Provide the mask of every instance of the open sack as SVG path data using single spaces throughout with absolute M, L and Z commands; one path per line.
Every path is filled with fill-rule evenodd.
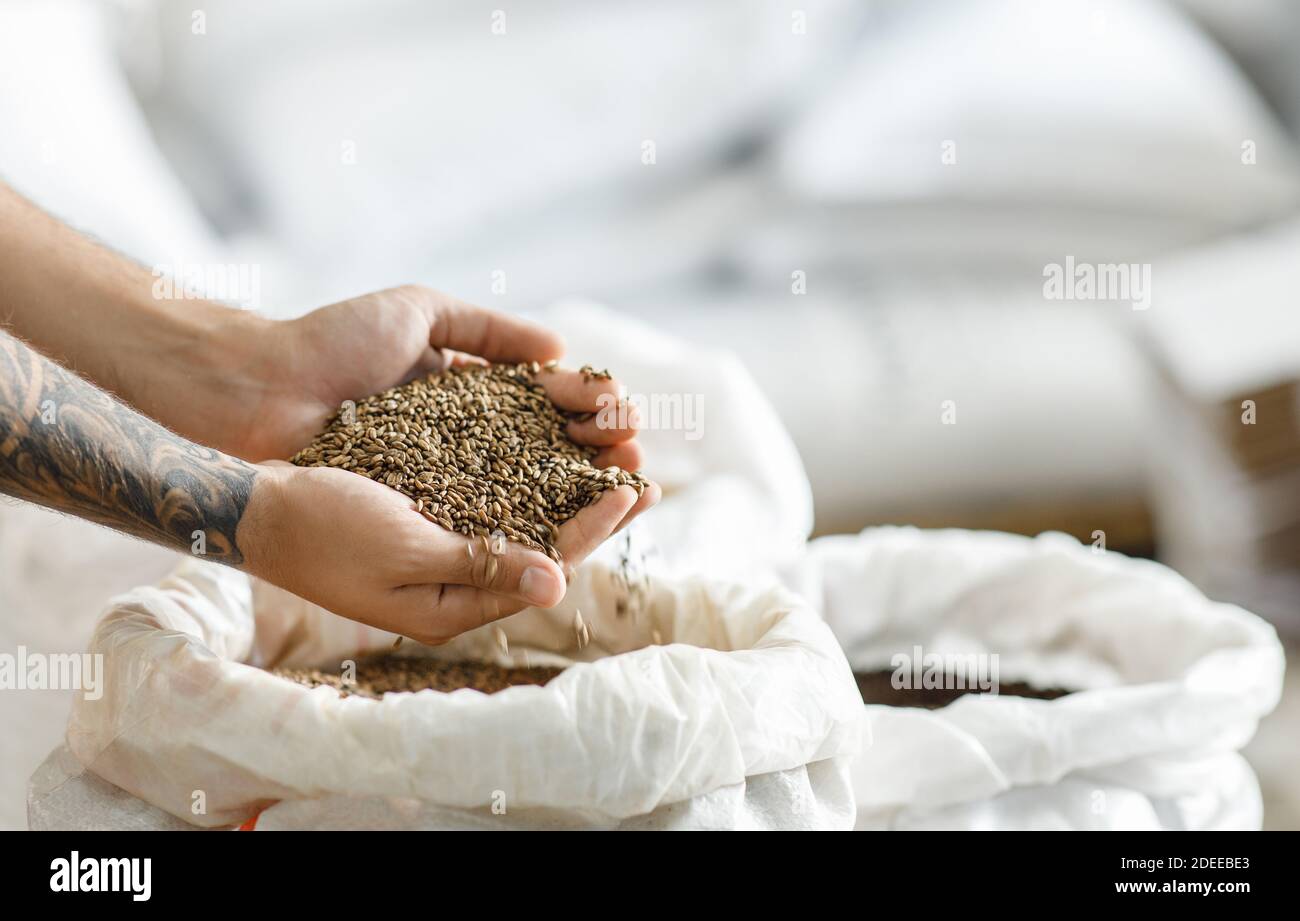
M 993 533 L 877 528 L 858 535 L 818 539 L 790 578 L 829 621 L 856 671 L 889 670 L 893 656 L 931 655 L 997 655 L 1000 680 L 1075 691 L 1055 700 L 968 695 L 937 711 L 866 705 L 862 749 L 852 769 L 859 828 L 1254 829 L 1261 825 L 1260 795 L 1254 774 L 1238 752 L 1281 695 L 1283 652 L 1272 626 L 1236 606 L 1212 602 L 1174 572 L 1156 563 L 1093 551 L 1065 535 L 1048 534 L 1032 539 Z
M 212 564 L 188 562 L 161 584 L 119 598 L 96 630 L 90 651 L 105 655 L 104 696 L 75 703 L 67 743 L 77 761 L 102 779 L 190 823 L 207 826 L 237 825 L 256 817 L 257 827 L 811 827 L 848 827 L 853 821 L 847 774 L 861 705 L 841 651 L 817 614 L 780 586 L 750 587 L 689 580 L 652 582 L 646 606 L 636 617 L 616 615 L 613 572 L 601 564 L 585 566 L 561 608 L 529 611 L 501 622 L 512 652 L 503 656 L 488 628 L 475 631 L 431 652 L 446 659 L 482 659 L 507 664 L 574 664 L 544 687 L 515 687 L 490 696 L 469 690 L 341 699 L 329 688 L 307 689 L 249 665 L 338 663 L 359 650 L 390 647 L 394 636 L 336 617 L 288 594 Z M 593 633 L 592 643 L 579 653 L 572 625 L 574 608 L 580 607 Z

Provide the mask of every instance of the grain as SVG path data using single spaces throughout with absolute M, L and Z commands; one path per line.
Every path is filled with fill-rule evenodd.
M 895 688 L 893 684 L 894 671 L 889 670 L 867 672 L 855 672 L 854 676 L 862 699 L 866 704 L 935 709 L 944 707 L 965 695 L 986 693 L 978 688 L 950 687 L 930 688 Z M 1042 688 L 1019 682 L 1000 682 L 998 694 L 1007 698 L 1011 696 L 1047 700 L 1052 700 L 1070 694 L 1070 690 L 1059 688 Z M 943 684 L 954 684 L 949 675 L 944 677 Z
M 584 382 L 589 382 L 594 379 L 605 381 L 610 380 L 612 376 L 608 370 L 595 370 L 591 365 L 587 364 L 582 366 L 578 371 L 583 377 Z
M 615 606 L 616 615 L 620 618 L 630 615 L 633 623 L 637 623 L 641 612 L 649 605 L 650 585 L 649 569 L 645 554 L 634 547 L 631 529 L 624 531 L 619 551 L 618 565 L 612 574 L 617 599 Z
M 276 668 L 272 673 L 309 688 L 330 687 L 338 691 L 340 697 L 356 696 L 376 700 L 388 693 L 412 692 L 428 689 L 446 692 L 468 687 L 491 694 L 516 685 L 544 685 L 563 670 L 555 667 L 534 666 L 509 668 L 485 662 L 471 661 L 448 662 L 423 656 L 400 655 L 391 653 L 374 653 L 356 657 L 355 681 L 346 681 L 339 673 L 317 669 Z
M 597 449 L 573 443 L 564 429 L 577 415 L 563 413 L 550 400 L 536 376 L 546 369 L 534 363 L 513 365 L 467 365 L 454 367 L 358 401 L 348 414 L 337 412 L 313 442 L 290 459 L 299 466 L 335 466 L 387 485 L 413 500 L 417 513 L 449 530 L 481 539 L 485 553 L 500 555 L 508 539 L 562 560 L 555 544 L 560 526 L 608 490 L 627 484 L 641 494 L 647 483 L 640 475 L 613 467 L 603 470 L 592 465 Z M 608 372 L 583 367 L 584 379 L 608 379 Z M 485 568 L 493 574 L 497 567 L 490 557 Z M 474 560 L 474 548 L 467 546 L 467 555 Z
M 582 615 L 580 610 L 575 609 L 575 613 L 573 625 L 578 650 L 584 649 L 590 643 L 590 632 L 589 627 Z

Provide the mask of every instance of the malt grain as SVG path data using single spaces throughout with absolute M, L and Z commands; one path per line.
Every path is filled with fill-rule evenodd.
M 325 686 L 336 689 L 341 697 L 356 696 L 376 700 L 388 693 L 412 692 L 428 689 L 446 692 L 466 688 L 492 693 L 518 685 L 544 685 L 563 670 L 555 667 L 537 666 L 510 668 L 484 662 L 470 661 L 448 662 L 421 656 L 409 656 L 390 653 L 373 653 L 356 657 L 355 681 L 346 681 L 340 673 L 311 669 L 275 669 L 272 673 L 310 688 Z
M 534 363 L 513 365 L 467 365 L 454 367 L 358 401 L 348 414 L 336 413 L 313 442 L 290 459 L 300 466 L 336 466 L 388 485 L 415 501 L 418 513 L 446 529 L 481 539 L 485 553 L 502 552 L 507 538 L 561 560 L 555 545 L 559 527 L 608 490 L 627 484 L 641 494 L 647 482 L 639 475 L 613 467 L 603 470 L 591 464 L 597 449 L 572 442 L 564 428 L 575 416 L 560 412 L 536 378 L 544 369 Z M 583 366 L 584 379 L 608 379 L 608 373 Z M 497 565 L 489 558 L 486 569 L 493 572 Z

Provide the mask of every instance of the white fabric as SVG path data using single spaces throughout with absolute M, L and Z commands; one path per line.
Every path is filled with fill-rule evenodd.
M 727 828 L 796 820 L 809 810 L 832 826 L 852 819 L 844 778 L 857 738 L 858 701 L 842 653 L 817 614 L 783 589 L 655 579 L 649 609 L 638 619 L 616 617 L 614 572 L 600 564 L 583 567 L 562 607 L 529 611 L 503 622 L 515 664 L 581 661 L 543 688 L 514 688 L 492 696 L 469 692 L 385 696 L 383 700 L 341 699 L 330 689 L 309 690 L 240 663 L 341 661 L 360 648 L 387 648 L 392 636 L 332 616 L 274 588 L 252 585 L 242 573 L 188 560 L 168 580 L 117 599 L 92 639 L 91 652 L 105 655 L 105 693 L 101 701 L 77 700 L 70 720 L 67 743 L 78 760 L 106 780 L 181 818 L 189 818 L 195 790 L 206 792 L 206 812 L 195 823 L 216 826 L 242 822 L 269 801 L 349 797 L 407 797 L 440 807 L 477 811 L 489 822 L 498 801 L 524 825 L 585 824 L 603 826 L 677 805 L 681 824 L 711 828 L 720 815 L 731 815 Z M 796 810 L 790 801 L 715 804 L 714 792 L 760 775 L 794 771 L 813 801 Z M 446 658 L 496 658 L 492 633 L 481 628 L 437 650 Z M 596 641 L 579 654 L 572 626 L 575 608 L 583 610 Z M 808 764 L 837 761 L 828 790 L 819 789 Z M 670 645 L 650 646 L 653 629 Z M 697 814 L 689 801 L 704 797 Z
M 725 293 L 704 289 L 679 292 L 642 311 L 683 339 L 727 346 L 740 355 L 794 440 L 813 489 L 820 533 L 855 532 L 869 522 L 1012 516 L 1018 503 L 1040 519 L 1044 509 L 1125 503 L 1139 508 L 1143 493 L 1141 434 L 1149 425 L 1142 401 L 1134 398 L 1147 384 L 1141 356 L 1118 330 L 1113 313 L 1134 311 L 1065 304 L 1044 309 L 1040 285 L 995 284 L 953 273 L 932 273 L 925 279 L 913 276 L 848 287 L 812 275 L 807 297 L 776 287 L 763 292 Z M 802 491 L 801 483 L 789 478 L 770 493 L 779 500 Z M 714 440 L 715 407 L 706 406 L 706 442 Z M 955 402 L 957 425 L 941 424 L 948 400 Z
M 655 423 L 672 423 L 643 412 L 643 427 L 638 437 L 646 453 L 645 473 L 662 486 L 666 500 L 639 524 L 662 565 L 676 572 L 690 571 L 744 580 L 800 554 L 813 526 L 812 492 L 801 458 L 785 427 L 743 363 L 730 350 L 693 344 L 588 301 L 572 300 L 555 305 L 541 316 L 545 324 L 563 333 L 568 350 L 567 363 L 577 366 L 587 363 L 615 370 L 620 379 L 631 383 L 629 397 L 678 397 L 693 402 L 701 414 L 697 439 L 680 428 Z
M 853 765 L 859 827 L 1259 828 L 1262 813 L 1257 785 L 1237 753 L 1279 698 L 1285 662 L 1273 628 L 1236 606 L 1211 602 L 1178 575 L 1158 564 L 1097 552 L 1057 533 L 1033 539 L 990 533 L 883 528 L 815 541 L 789 578 L 826 617 L 857 671 L 890 669 L 890 656 L 918 645 L 927 652 L 997 653 L 1001 680 L 1078 690 L 1052 702 L 1003 696 L 963 698 L 938 712 L 867 705 L 864 731 L 870 744 Z
M 0 4 L 0 126 L 0 178 L 50 212 L 134 258 L 150 264 L 200 263 L 221 260 L 220 245 L 157 149 L 137 103 L 125 81 L 106 36 L 102 5 L 82 0 L 12 0 Z
M 300 258 L 349 286 L 373 286 L 376 274 L 405 273 L 434 259 L 430 272 L 446 284 L 468 244 L 506 259 L 522 226 L 545 236 L 555 221 L 555 204 L 582 199 L 573 210 L 583 214 L 596 199 L 653 199 L 726 153 L 728 148 L 766 123 L 862 16 L 846 0 L 815 0 L 801 5 L 810 27 L 796 36 L 789 6 L 770 0 L 731 0 L 709 4 L 617 5 L 581 0 L 547 0 L 511 11 L 446 2 L 388 2 L 362 6 L 306 0 L 228 0 L 208 13 L 205 34 L 194 38 L 191 7 L 170 4 L 161 10 L 163 81 L 159 102 L 181 111 L 201 135 L 221 139 L 207 153 L 249 189 L 270 228 Z M 657 145 L 654 165 L 642 163 L 644 141 Z M 509 259 L 490 268 L 515 268 Z
M 839 761 L 827 760 L 801 768 L 752 777 L 742 784 L 726 786 L 684 802 L 603 826 L 620 830 L 777 829 L 844 827 L 853 820 L 845 805 L 852 802 L 847 777 Z M 258 831 L 283 830 L 470 829 L 481 830 L 563 828 L 576 827 L 572 816 L 531 812 L 484 815 L 482 811 L 456 809 L 404 798 L 328 796 L 276 803 L 260 813 L 252 824 Z M 65 746 L 59 746 L 36 771 L 29 786 L 29 827 L 34 830 L 80 829 L 93 830 L 194 830 L 198 828 L 104 781 L 80 765 Z
M 834 89 L 791 128 L 776 157 L 783 182 L 795 193 L 822 202 L 886 203 L 898 200 L 1054 204 L 1092 211 L 1165 215 L 1218 222 L 1221 229 L 1287 212 L 1297 201 L 1296 159 L 1284 132 L 1226 56 L 1175 11 L 1149 0 L 1066 0 L 1047 4 L 1028 0 L 977 0 L 956 5 L 940 2 L 903 5 L 903 13 L 875 34 Z M 1243 166 L 1243 143 L 1254 143 L 1255 162 Z

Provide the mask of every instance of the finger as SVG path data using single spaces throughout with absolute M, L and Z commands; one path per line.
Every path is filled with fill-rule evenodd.
M 581 372 L 565 369 L 543 369 L 536 379 L 542 385 L 552 402 L 562 409 L 570 412 L 583 413 L 597 412 L 603 409 L 609 412 L 618 402 L 621 395 L 621 386 L 617 380 L 585 376 Z
M 520 601 L 525 606 L 552 607 L 562 599 L 566 589 L 563 573 L 558 565 L 544 554 L 503 538 L 467 538 L 460 535 L 449 535 L 450 541 L 438 541 L 439 546 L 430 549 L 435 561 L 430 568 L 429 581 L 473 587 Z
M 472 305 L 438 292 L 429 292 L 434 299 L 429 338 L 430 345 L 435 348 L 449 348 L 494 361 L 509 362 L 539 361 L 544 362 L 558 359 L 564 353 L 564 343 L 559 335 L 539 325 L 521 318 Z
M 649 481 L 633 506 L 627 513 L 617 527 L 614 533 L 620 532 L 637 517 L 658 503 L 662 496 L 662 491 L 657 483 Z
M 556 546 L 562 557 L 566 574 L 570 574 L 605 540 L 612 535 L 628 512 L 637 502 L 637 493 L 631 486 L 621 486 L 602 494 L 600 498 L 560 526 Z
M 565 430 L 570 439 L 579 444 L 601 447 L 627 442 L 635 437 L 637 430 L 635 417 L 630 417 L 620 409 L 614 409 L 607 413 L 602 411 L 586 419 L 569 422 L 566 426 Z
M 492 593 L 472 586 L 448 584 L 409 585 L 399 591 L 399 603 L 403 611 L 404 629 L 397 631 L 429 645 L 440 645 L 466 632 L 519 612 L 529 606 L 514 599 Z
M 523 610 L 527 605 L 516 598 L 489 591 L 476 584 L 442 584 L 405 585 L 398 593 L 402 610 L 415 612 L 413 617 L 405 616 L 410 625 L 400 632 L 421 642 L 433 645 L 441 644 L 461 634 Z M 571 572 L 617 528 L 637 501 L 636 490 L 625 486 L 604 493 L 598 500 L 560 527 L 557 545 L 565 561 L 566 570 Z M 483 555 L 482 540 L 474 551 L 476 558 Z
M 569 412 L 593 414 L 590 418 L 569 423 L 566 430 L 570 438 L 579 443 L 600 446 L 612 445 L 632 439 L 640 426 L 640 416 L 636 405 L 622 397 L 622 387 L 617 380 L 585 377 L 582 373 L 563 369 L 543 371 L 538 377 L 552 402 L 561 409 Z
M 416 379 L 424 377 L 431 373 L 439 372 L 445 369 L 449 362 L 447 355 L 440 349 L 430 348 L 424 349 L 412 366 L 402 378 L 400 383 L 404 384 Z
M 640 443 L 633 440 L 600 449 L 593 460 L 593 464 L 602 469 L 615 466 L 628 471 L 635 471 L 640 469 L 644 460 L 644 453 Z

